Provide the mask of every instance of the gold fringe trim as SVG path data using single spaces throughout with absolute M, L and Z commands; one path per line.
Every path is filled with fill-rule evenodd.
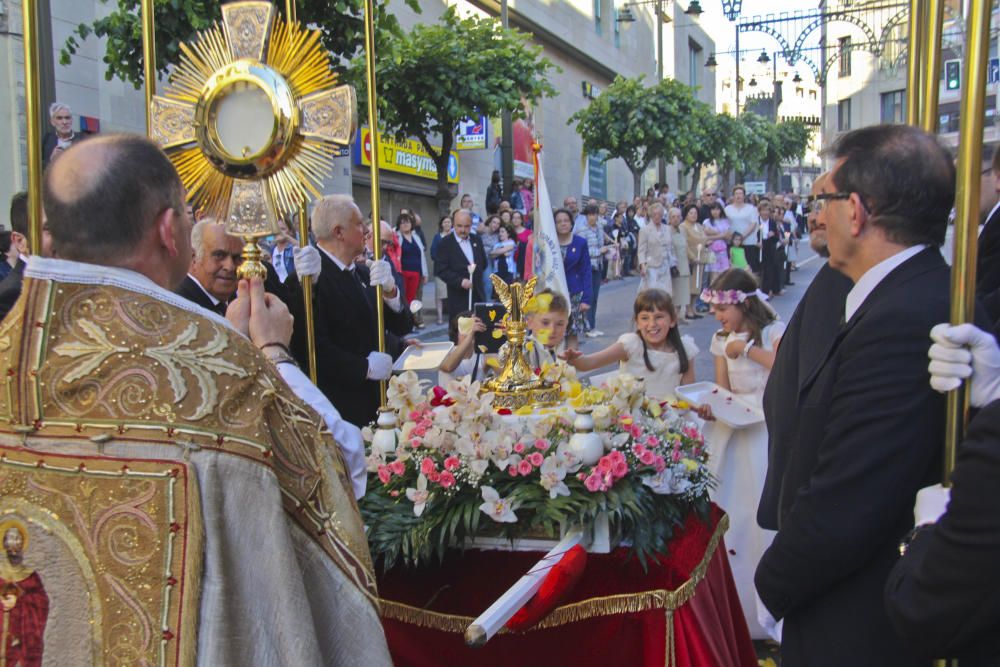
M 591 598 L 574 603 L 558 607 L 527 631 L 545 629 L 599 617 L 643 612 L 655 609 L 665 609 L 670 619 L 673 612 L 689 601 L 694 595 L 697 585 L 703 580 L 710 562 L 729 524 L 728 515 L 723 514 L 706 548 L 704 556 L 691 573 L 690 578 L 676 590 L 656 589 L 647 591 Z M 434 612 L 380 597 L 382 618 L 445 632 L 464 633 L 475 617 Z M 672 631 L 668 626 L 668 643 L 672 643 Z M 500 630 L 501 634 L 510 633 L 505 626 Z

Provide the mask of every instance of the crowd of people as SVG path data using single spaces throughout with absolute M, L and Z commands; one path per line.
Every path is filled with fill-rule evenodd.
M 666 186 L 614 207 L 568 197 L 553 214 L 569 294 L 541 290 L 528 317 L 529 363 L 538 369 L 559 358 L 583 372 L 610 367 L 644 378 L 648 396 L 665 399 L 693 379 L 701 350 L 680 326 L 710 311 L 721 327 L 708 346 L 716 384 L 762 410 L 765 420 L 742 430 L 723 426 L 707 405 L 697 406 L 716 479 L 713 497 L 731 516 L 726 540 L 737 590 L 752 636 L 779 638 L 784 665 L 916 665 L 927 656 L 959 655 L 972 664 L 996 664 L 1000 620 L 993 563 L 1000 550 L 995 500 L 1000 355 L 989 316 L 963 327 L 931 329 L 949 318 L 949 270 L 939 252 L 956 192 L 952 157 L 929 135 L 908 126 L 877 126 L 846 133 L 829 152 L 834 168 L 816 180 L 810 197 L 750 196 L 737 185 L 726 202 L 711 190 L 674 199 Z M 92 391 L 46 375 L 59 356 L 84 354 L 81 340 L 107 343 L 88 380 L 108 390 L 133 375 L 134 357 L 154 345 L 184 348 L 189 369 L 201 362 L 199 344 L 214 351 L 217 388 L 178 391 L 184 373 L 151 385 L 173 395 L 164 437 L 148 436 L 159 457 L 194 465 L 204 508 L 205 586 L 198 616 L 198 659 L 201 664 L 390 664 L 373 596 L 371 565 L 354 499 L 365 494 L 366 474 L 361 430 L 378 416 L 379 388 L 420 323 L 421 289 L 434 276 L 439 322 L 447 312 L 455 345 L 440 369 L 452 377 L 486 378 L 497 369 L 494 356 L 473 342 L 488 327 L 472 306 L 489 299 L 491 274 L 511 281 L 531 275 L 533 184 L 519 181 L 507 200 L 495 178 L 480 216 L 467 194 L 428 242 L 415 211 L 401 210 L 394 223 L 367 220 L 349 195 L 326 195 L 312 208 L 309 243 L 300 244 L 289 220 L 267 244 L 265 280 L 238 280 L 242 244 L 222 223 L 191 212 L 176 173 L 162 152 L 146 138 L 112 134 L 65 147 L 45 173 L 42 257 L 30 257 L 26 197 L 12 201 L 10 243 L 18 255 L 0 286 L 0 307 L 12 334 L 47 342 L 3 347 L 38 351 L 37 365 L 11 363 L 8 375 L 20 388 L 39 373 L 43 380 L 35 401 L 38 414 L 57 414 L 75 393 Z M 634 328 L 603 349 L 583 354 L 578 336 L 596 334 L 598 299 L 604 281 L 635 274 L 641 276 L 633 308 Z M 978 415 L 961 452 L 952 494 L 938 486 L 945 417 L 943 394 L 971 375 Z M 811 247 L 826 260 L 786 324 L 769 303 L 791 280 L 798 240 L 808 234 Z M 306 275 L 314 282 L 317 386 L 300 371 L 306 360 L 301 278 Z M 0 445 L 59 448 L 39 418 L 15 433 L 0 429 Z M 245 615 L 230 613 L 236 598 L 276 625 L 274 632 L 244 632 Z M 118 304 L 99 335 L 88 318 L 102 297 Z M 78 416 L 77 447 L 105 455 L 105 439 L 95 439 Z M 79 284 L 90 290 L 83 306 L 65 305 Z M 374 259 L 372 224 L 381 224 L 382 259 Z M 902 560 L 899 540 L 912 530 L 915 499 L 920 534 L 910 534 Z M 996 235 L 998 204 L 990 214 L 983 240 Z M 143 378 L 165 373 L 163 360 L 142 368 Z M 269 454 L 258 459 L 240 448 L 248 442 Z M 143 413 L 144 429 L 159 423 L 159 413 Z M 378 298 L 383 299 L 385 331 L 378 331 Z M 179 428 L 196 443 L 174 441 Z M 1000 288 L 979 284 L 984 299 Z M 125 442 L 116 454 L 135 455 Z M 253 496 L 251 504 L 225 500 Z

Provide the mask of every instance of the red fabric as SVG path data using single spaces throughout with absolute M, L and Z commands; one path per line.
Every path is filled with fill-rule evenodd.
M 533 626 L 547 615 L 567 597 L 584 572 L 587 559 L 587 552 L 581 545 L 575 545 L 565 553 L 544 578 L 537 592 L 505 625 L 509 630 L 524 631 Z
M 481 649 L 468 648 L 461 633 L 434 630 L 387 618 L 383 622 L 395 664 L 410 667 L 449 665 L 548 667 L 555 665 L 666 665 L 666 612 L 660 608 L 642 612 L 603 616 L 547 629 L 497 635 Z M 383 598 L 440 613 L 474 617 L 481 613 L 543 556 L 538 552 L 465 551 L 449 553 L 442 566 L 413 571 L 398 567 L 380 578 L 379 589 Z M 693 599 L 673 614 L 676 665 L 692 667 L 757 666 L 757 662 L 729 568 L 724 542 L 720 542 Z M 677 590 L 701 560 L 722 513 L 714 506 L 708 526 L 692 515 L 671 542 L 668 555 L 658 563 L 651 563 L 647 572 L 622 548 L 608 554 L 589 554 L 585 573 L 563 604 L 607 596 L 662 589 Z
M 402 271 L 405 295 L 405 303 L 409 304 L 411 302 L 415 299 L 419 289 L 422 277 L 421 273 L 409 271 Z
M 7 628 L 5 653 L 8 665 L 18 665 L 24 667 L 41 667 L 43 652 L 43 641 L 49 608 L 49 599 L 37 571 L 32 573 L 21 581 L 6 581 L 0 577 L 0 597 L 13 601 L 13 606 L 2 615 Z

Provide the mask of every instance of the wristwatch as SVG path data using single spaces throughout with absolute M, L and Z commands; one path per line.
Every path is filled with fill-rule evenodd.
M 260 348 L 265 357 L 275 365 L 286 363 L 298 366 L 297 362 L 291 354 L 287 346 L 279 343 L 271 343 L 261 346 Z
M 914 540 L 919 533 L 933 525 L 932 523 L 924 523 L 916 526 L 906 534 L 898 545 L 898 549 L 900 556 L 904 556 L 913 540 Z

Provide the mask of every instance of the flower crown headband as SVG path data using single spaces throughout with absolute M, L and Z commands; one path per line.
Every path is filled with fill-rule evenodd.
M 701 300 L 706 303 L 721 305 L 733 305 L 743 303 L 747 298 L 756 297 L 765 303 L 768 298 L 759 288 L 752 292 L 745 292 L 733 289 L 729 290 L 718 290 L 706 289 L 701 292 Z

